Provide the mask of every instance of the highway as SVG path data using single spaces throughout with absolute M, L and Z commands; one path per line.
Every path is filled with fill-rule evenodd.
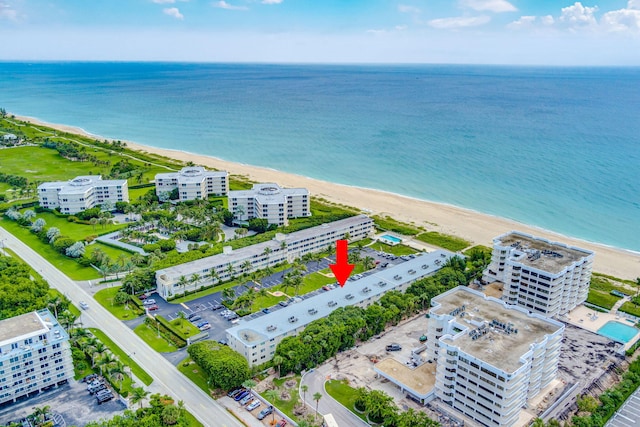
M 82 321 L 85 326 L 94 326 L 100 329 L 125 351 L 131 355 L 132 359 L 145 369 L 154 380 L 150 391 L 163 393 L 173 397 L 176 401 L 181 400 L 185 402 L 185 408 L 199 420 L 204 426 L 227 427 L 243 426 L 239 422 L 215 401 L 176 369 L 171 363 L 158 353 L 153 350 L 130 329 L 114 317 L 90 296 L 86 291 L 25 244 L 4 229 L 0 226 L 0 241 L 41 274 L 53 288 L 57 289 L 65 295 L 78 307 L 81 300 L 87 302 L 89 308 L 82 313 Z

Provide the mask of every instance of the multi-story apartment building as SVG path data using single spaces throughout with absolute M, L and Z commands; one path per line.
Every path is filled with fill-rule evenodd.
M 189 290 L 194 290 L 201 286 L 220 281 L 226 281 L 242 273 L 246 273 L 276 265 L 284 261 L 290 262 L 306 254 L 326 250 L 335 245 L 335 241 L 344 238 L 347 232 L 351 241 L 356 241 L 371 235 L 374 227 L 373 220 L 365 215 L 360 215 L 287 234 L 278 234 L 273 240 L 238 249 L 234 251 L 228 250 L 223 253 L 156 271 L 157 293 L 164 298 Z M 197 281 L 190 281 L 194 274 L 201 279 Z
M 225 196 L 228 192 L 228 172 L 224 171 L 208 171 L 201 167 L 186 167 L 178 172 L 156 174 L 155 179 L 155 185 L 156 193 L 160 198 L 164 193 L 168 194 L 175 189 L 178 189 L 179 200 L 183 201 L 199 199 L 205 199 L 210 196 Z
M 483 282 L 499 281 L 504 284 L 502 298 L 505 302 L 523 307 L 549 317 L 564 315 L 586 300 L 591 278 L 594 253 L 590 251 L 513 231 L 495 238 L 493 244 L 492 260 L 483 275 Z
M 353 305 L 365 308 L 375 302 L 386 292 L 390 290 L 404 291 L 415 281 L 435 273 L 455 254 L 444 250 L 439 250 L 428 254 L 422 253 L 404 263 L 385 269 L 380 269 L 357 280 L 351 278 L 344 286 L 317 295 L 284 308 L 248 321 L 241 320 L 239 324 L 226 331 L 228 345 L 246 358 L 251 366 L 258 365 L 272 359 L 278 344 L 285 337 L 298 335 L 310 322 L 327 316 L 337 308 Z
M 74 377 L 74 371 L 68 335 L 64 329 L 47 309 L 43 309 L 0 321 L 0 406 L 15 402 L 18 398 L 33 395 L 66 382 Z
M 432 299 L 432 303 L 427 336 L 427 353 L 429 358 L 436 361 L 435 395 L 444 402 L 483 426 L 513 426 L 518 420 L 521 409 L 553 381 L 556 376 L 564 324 L 544 316 L 490 297 L 466 287 L 457 287 Z
M 38 189 L 39 203 L 41 207 L 52 209 L 59 207 L 61 212 L 65 214 L 74 214 L 109 202 L 114 206 L 116 202 L 123 201 L 128 202 L 129 198 L 127 180 L 103 180 L 100 175 L 89 175 L 87 176 L 79 176 L 70 181 L 62 182 L 47 182 L 39 185 Z
M 261 184 L 254 184 L 252 190 L 229 191 L 229 208 L 234 214 L 237 219 L 244 220 L 255 218 L 267 219 L 270 224 L 275 224 L 279 226 L 286 225 L 289 218 L 305 217 L 311 216 L 309 196 L 308 190 L 303 188 L 282 188 L 276 184 L 272 183 L 265 183 Z

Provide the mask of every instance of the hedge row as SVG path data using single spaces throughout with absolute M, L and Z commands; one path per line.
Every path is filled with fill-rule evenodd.
M 159 328 L 161 335 L 170 342 L 179 348 L 183 348 L 187 345 L 186 341 L 177 335 L 173 328 L 169 328 L 165 325 L 168 323 L 162 316 L 155 316 L 155 322 L 149 317 L 145 318 L 145 323 L 149 325 L 154 328 Z M 164 320 L 165 323 L 163 323 L 160 319 Z

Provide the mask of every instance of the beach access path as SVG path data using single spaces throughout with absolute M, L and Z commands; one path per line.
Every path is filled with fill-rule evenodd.
M 181 373 L 161 355 L 153 350 L 123 323 L 116 319 L 87 293 L 80 285 L 73 281 L 57 269 L 45 259 L 0 226 L 0 239 L 6 247 L 10 248 L 24 261 L 41 274 L 50 286 L 62 292 L 77 307 L 80 301 L 86 301 L 89 307 L 81 312 L 81 320 L 84 326 L 99 328 L 121 348 L 129 354 L 131 358 L 146 370 L 155 381 L 147 388 L 153 393 L 160 393 L 169 395 L 177 401 L 184 401 L 186 409 L 198 419 L 204 426 L 219 427 L 239 427 L 243 425 L 231 415 L 214 400 Z

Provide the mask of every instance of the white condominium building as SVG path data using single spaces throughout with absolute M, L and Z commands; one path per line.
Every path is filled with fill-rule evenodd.
M 100 175 L 89 175 L 87 176 L 79 176 L 70 181 L 62 182 L 47 182 L 39 185 L 38 189 L 39 203 L 41 207 L 50 209 L 59 208 L 63 214 L 74 214 L 103 204 L 109 202 L 113 205 L 117 202 L 121 201 L 128 202 L 129 198 L 127 180 L 103 180 Z
M 513 426 L 518 420 L 521 409 L 553 381 L 556 376 L 564 324 L 560 322 L 509 304 L 465 287 L 457 287 L 432 299 L 432 305 L 427 336 L 427 353 L 429 358 L 436 361 L 435 395 L 444 402 L 483 426 Z
M 275 224 L 279 226 L 286 225 L 289 218 L 304 217 L 311 216 L 309 194 L 308 190 L 303 188 L 282 188 L 276 184 L 272 183 L 265 183 L 261 184 L 254 184 L 251 190 L 229 191 L 229 208 L 234 214 L 237 219 L 244 220 L 255 218 L 267 219 L 270 224 Z
M 74 371 L 68 335 L 47 308 L 0 321 L 0 406 L 14 402 L 19 398 L 33 395 L 66 382 L 74 377 Z
M 591 277 L 594 252 L 547 240 L 519 232 L 513 231 L 495 238 L 493 244 L 492 260 L 483 275 L 483 282 L 498 281 L 504 283 L 502 299 L 507 303 L 521 306 L 549 317 L 564 315 L 587 299 Z
M 273 240 L 230 251 L 156 271 L 157 293 L 164 298 L 216 282 L 225 281 L 239 275 L 279 264 L 285 261 L 290 262 L 308 253 L 324 251 L 335 246 L 335 240 L 343 239 L 348 232 L 350 241 L 356 241 L 370 236 L 373 231 L 374 224 L 372 219 L 364 215 L 360 215 L 287 234 L 278 234 Z M 199 279 L 194 282 L 194 276 Z
M 449 258 L 456 254 L 443 250 L 433 252 L 418 254 L 414 258 L 393 267 L 378 270 L 357 280 L 351 278 L 344 286 L 325 292 L 265 315 L 249 320 L 240 320 L 239 324 L 226 331 L 228 345 L 246 358 L 250 366 L 259 365 L 273 358 L 278 343 L 286 337 L 298 335 L 310 322 L 325 317 L 338 308 L 353 305 L 365 308 L 372 304 L 389 290 L 405 291 L 410 284 L 424 277 L 432 275 L 440 269 Z
M 210 196 L 225 196 L 228 192 L 228 172 L 224 171 L 208 171 L 201 167 L 186 167 L 178 172 L 156 174 L 155 181 L 156 194 L 160 197 L 164 193 L 169 193 L 175 189 L 178 189 L 179 200 L 183 201 L 199 199 L 205 199 Z

